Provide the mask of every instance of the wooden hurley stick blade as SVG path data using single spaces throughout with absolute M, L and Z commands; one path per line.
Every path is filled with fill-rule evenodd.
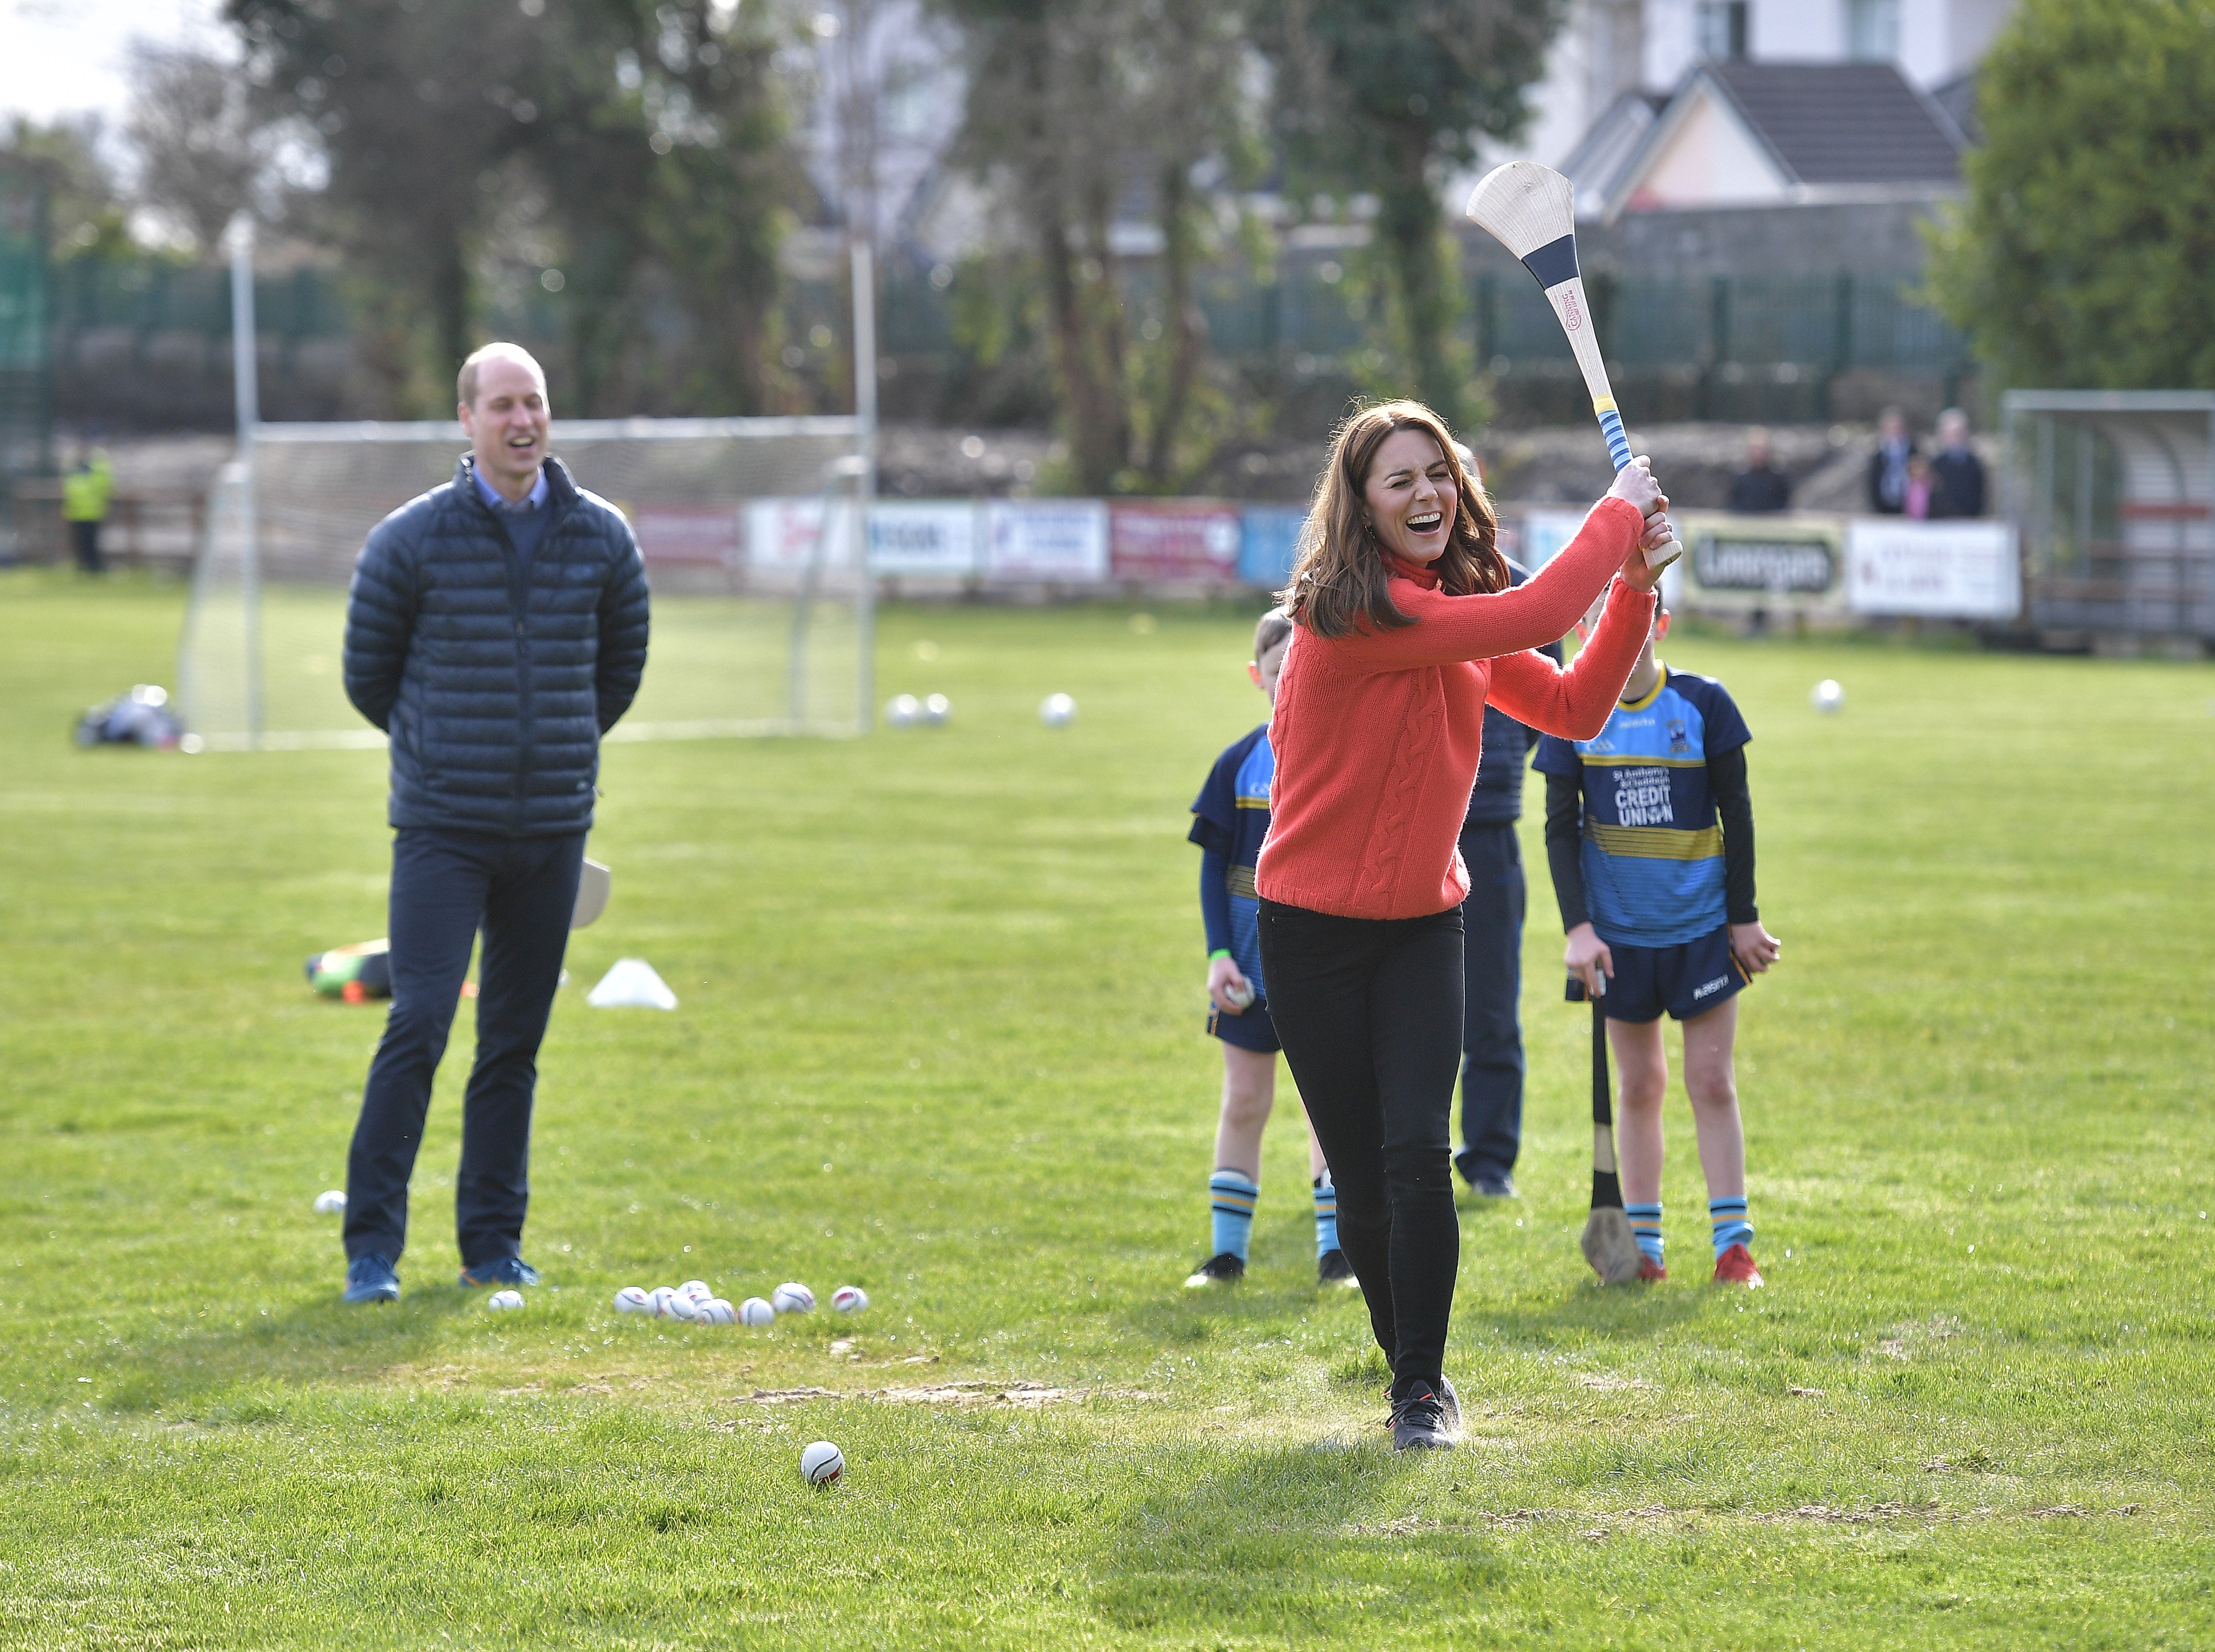
M 1580 1250 L 1604 1285 L 1635 1281 L 1640 1275 L 1642 1259 L 1624 1209 L 1620 1205 L 1592 1208 L 1580 1238 Z

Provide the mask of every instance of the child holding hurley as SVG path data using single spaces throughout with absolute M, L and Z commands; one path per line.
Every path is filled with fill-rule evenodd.
M 1276 1030 L 1337 1185 L 1339 1237 L 1366 1299 L 1376 1338 L 1390 1361 L 1396 1449 L 1450 1447 L 1458 1422 L 1457 1402 L 1442 1371 L 1460 1247 L 1447 1127 L 1463 1024 L 1462 904 L 1470 886 L 1455 845 L 1478 765 L 1487 699 L 1538 731 L 1584 739 L 1599 733 L 1647 635 L 1657 577 L 1642 552 L 1671 538 L 1664 498 L 1642 460 L 1626 465 L 1573 541 L 1527 583 L 1511 589 L 1490 503 L 1465 472 L 1442 420 L 1419 403 L 1396 401 L 1356 413 L 1340 427 L 1316 491 L 1285 603 L 1296 623 L 1270 728 L 1276 758 L 1271 832 L 1257 865 L 1261 955 Z M 1592 642 L 1566 671 L 1533 650 L 1563 636 L 1604 590 L 1609 599 Z

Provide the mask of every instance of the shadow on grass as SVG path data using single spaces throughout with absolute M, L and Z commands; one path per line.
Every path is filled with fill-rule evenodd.
M 1239 1633 L 1336 1638 L 1343 1632 L 1347 1608 L 1358 1599 L 1468 1600 L 1505 1578 L 1506 1569 L 1486 1533 L 1465 1527 L 1438 1529 L 1387 1514 L 1407 1501 L 1410 1480 L 1434 1476 L 1446 1465 L 1424 1458 L 1395 1457 L 1380 1435 L 1373 1444 L 1324 1443 L 1223 1457 L 1210 1473 L 1141 1502 L 1111 1535 L 1094 1569 L 1096 1607 L 1111 1623 L 1132 1631 L 1235 1625 Z
M 230 1412 L 277 1407 L 285 1390 L 309 1384 L 365 1385 L 443 1349 L 451 1349 L 456 1322 L 466 1314 L 482 1311 L 483 1294 L 451 1287 L 414 1290 L 399 1304 L 361 1308 L 331 1300 L 303 1305 L 228 1325 L 197 1330 L 131 1348 L 117 1356 L 99 1386 L 101 1405 L 121 1412 L 221 1415 L 237 1422 L 260 1419 Z

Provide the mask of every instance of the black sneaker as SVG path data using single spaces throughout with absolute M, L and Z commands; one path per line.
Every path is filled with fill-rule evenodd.
M 1225 1251 L 1212 1256 L 1184 1281 L 1187 1289 L 1204 1289 L 1212 1287 L 1235 1284 L 1242 1279 L 1246 1268 L 1244 1259 Z
M 402 1295 L 400 1284 L 392 1262 L 381 1253 L 368 1253 L 350 1260 L 342 1300 L 350 1305 L 383 1304 L 397 1302 Z
M 1418 1380 L 1410 1384 L 1408 1391 L 1394 1404 L 1391 1420 L 1395 1451 L 1453 1449 L 1454 1442 L 1448 1427 L 1444 1403 L 1430 1384 Z
M 1318 1256 L 1317 1278 L 1319 1285 L 1338 1285 L 1352 1288 L 1359 1288 L 1359 1282 L 1350 1262 L 1342 1250 L 1335 1248 Z
M 1440 1408 L 1445 1430 L 1457 1439 L 1461 1432 L 1462 1418 L 1457 1395 L 1450 1379 L 1441 1376 L 1433 1395 Z M 1385 1397 L 1389 1407 L 1392 1406 L 1392 1391 L 1396 1384 L 1388 1382 Z M 1393 1426 L 1389 1421 L 1386 1426 Z

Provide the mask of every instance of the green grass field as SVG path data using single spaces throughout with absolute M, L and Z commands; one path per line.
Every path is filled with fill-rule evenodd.
M 1215 752 L 1258 720 L 1242 612 L 894 611 L 881 617 L 880 691 L 948 692 L 953 726 L 845 741 L 674 742 L 611 747 L 594 851 L 617 870 L 608 917 L 578 938 L 543 1056 L 529 1254 L 549 1273 L 522 1315 L 494 1316 L 455 1286 L 451 1209 L 467 1013 L 434 1107 L 399 1309 L 342 1309 L 336 1226 L 309 1201 L 336 1184 L 379 1012 L 313 998 L 299 973 L 308 952 L 381 933 L 387 860 L 381 752 L 177 757 L 69 746 L 83 705 L 170 672 L 179 591 L 0 574 L 0 1643 L 10 1647 L 1055 1646 L 2175 1647 L 2215 1644 L 2209 980 L 2215 965 L 2215 670 L 1822 642 L 1677 641 L 1671 657 L 1727 681 L 1752 722 L 1764 913 L 1786 961 L 1747 996 L 1739 1055 L 1764 1293 L 1711 1290 L 1688 1109 L 1672 1100 L 1668 1285 L 1600 1292 L 1574 1249 L 1586 1189 L 1585 1021 L 1559 1002 L 1559 940 L 1540 869 L 1526 956 L 1531 1078 L 1520 1201 L 1469 1207 L 1451 1369 L 1469 1414 L 1466 1448 L 1434 1460 L 1393 1458 L 1359 1306 L 1316 1292 L 1298 1130 L 1273 1130 L 1253 1274 L 1236 1295 L 1193 1300 L 1219 1063 L 1200 1029 L 1200 950 L 1185 809 Z M 712 1332 L 617 1318 L 612 1290 L 698 1274 L 735 1299 L 788 1278 L 868 1287 L 869 1311 Z M 684 999 L 676 1014 L 590 1010 L 583 992 L 617 955 L 647 957 Z M 816 1493 L 796 1473 L 801 1444 L 839 1440 L 846 1482 Z M 1055 735 L 1032 712 L 1049 689 L 1077 695 L 1081 721 Z M 1846 714 L 1817 718 L 1806 689 L 1825 674 L 1846 683 Z M 844 1396 L 766 1405 L 758 1389 Z

